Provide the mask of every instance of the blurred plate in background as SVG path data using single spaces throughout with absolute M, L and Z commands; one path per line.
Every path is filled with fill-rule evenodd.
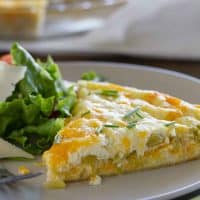
M 42 34 L 42 38 L 71 35 L 72 34 L 86 32 L 103 26 L 105 19 L 120 7 L 125 4 L 126 0 L 88 0 L 84 1 L 78 0 L 51 0 L 48 8 L 47 17 L 47 21 L 45 29 L 46 31 Z
M 1 31 L 0 36 L 4 41 L 15 40 L 42 40 L 46 39 L 50 37 L 64 37 L 73 34 L 86 32 L 102 26 L 106 18 L 112 13 L 124 4 L 127 0 L 40 0 L 36 1 L 28 0 L 9 0 L 11 1 L 4 0 L 0 0 L 0 7 L 1 10 L 0 15 L 0 27 Z

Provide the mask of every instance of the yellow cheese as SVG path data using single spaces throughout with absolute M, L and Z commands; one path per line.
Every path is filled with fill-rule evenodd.
M 174 157 L 184 150 L 177 150 L 181 144 L 185 142 L 190 144 L 183 146 L 191 152 L 195 152 L 193 145 L 198 132 L 194 132 L 200 124 L 199 118 L 200 110 L 198 107 L 173 97 L 153 91 L 141 90 L 135 88 L 125 87 L 109 83 L 99 83 L 95 82 L 79 81 L 77 87 L 78 102 L 73 110 L 73 116 L 62 130 L 57 134 L 55 143 L 49 150 L 44 153 L 43 157 L 48 169 L 48 180 L 52 181 L 55 177 L 59 177 L 60 172 L 65 171 L 64 178 L 60 178 L 60 183 L 63 184 L 63 180 L 73 180 L 75 176 L 81 178 L 83 171 L 85 177 L 95 177 L 103 168 L 103 174 L 120 173 L 121 169 L 130 169 L 144 168 L 143 161 L 147 166 L 153 166 L 164 160 L 168 161 L 168 157 L 167 153 L 171 152 Z M 146 155 L 150 161 L 145 161 Z M 94 178 L 91 178 L 91 184 L 94 180 Z M 164 153 L 160 154 L 161 148 Z M 173 161 L 178 158 L 172 158 Z

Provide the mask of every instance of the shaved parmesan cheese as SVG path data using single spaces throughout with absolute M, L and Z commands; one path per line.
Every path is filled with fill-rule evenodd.
M 4 101 L 6 98 L 10 96 L 15 88 L 16 83 L 23 79 L 26 71 L 26 67 L 15 67 L 4 62 L 1 62 L 0 60 L 0 101 Z
M 0 138 L 0 159 L 6 158 L 19 157 L 32 159 L 33 157 L 34 159 L 33 155 L 32 155 L 17 147 Z

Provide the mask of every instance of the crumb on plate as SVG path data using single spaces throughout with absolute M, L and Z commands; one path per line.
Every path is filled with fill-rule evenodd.
M 30 170 L 28 168 L 24 166 L 20 166 L 18 169 L 18 173 L 22 175 L 25 175 L 30 173 Z
M 90 178 L 89 185 L 100 185 L 102 181 L 102 178 L 100 176 L 96 175 L 97 176 L 93 176 Z

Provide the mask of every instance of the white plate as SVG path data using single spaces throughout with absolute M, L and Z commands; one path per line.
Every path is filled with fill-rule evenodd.
M 101 0 L 93 1 L 95 0 L 83 1 L 75 1 L 70 3 L 61 0 L 56 2 L 53 0 L 54 3 L 51 4 L 47 13 L 47 21 L 45 25 L 44 31 L 40 37 L 40 42 L 43 40 L 55 40 L 59 38 L 65 38 L 66 36 L 70 36 L 80 34 L 99 28 L 103 26 L 106 18 L 119 8 L 127 2 L 124 0 Z
M 200 188 L 200 175 L 199 171 L 200 167 L 200 160 L 196 161 L 192 161 L 178 165 L 159 169 L 144 171 L 117 176 L 104 178 L 102 185 L 96 186 L 89 186 L 87 182 L 82 182 L 70 183 L 65 189 L 57 190 L 49 190 L 42 188 L 42 182 L 45 177 L 44 175 L 40 177 L 25 181 L 17 184 L 17 186 L 6 187 L 6 186 L 0 189 L 0 199 L 19 199 L 23 200 L 27 199 L 32 200 L 52 200 L 57 199 L 62 200 L 66 199 L 81 200 L 108 200 L 153 199 L 168 199 L 182 195 Z M 82 62 L 66 62 L 64 63 L 60 63 L 62 72 L 65 79 L 72 81 L 76 80 L 80 77 L 81 73 L 89 70 L 93 70 L 107 77 L 110 81 L 136 87 L 150 89 L 154 89 L 172 94 L 194 103 L 198 103 L 200 100 L 200 93 L 198 92 L 200 87 L 200 80 L 181 74 L 159 69 L 142 67 L 142 66 L 112 63 Z M 11 170 L 16 171 L 18 166 L 24 164 L 37 171 L 42 170 L 38 165 L 30 163 L 12 163 L 4 164 Z

